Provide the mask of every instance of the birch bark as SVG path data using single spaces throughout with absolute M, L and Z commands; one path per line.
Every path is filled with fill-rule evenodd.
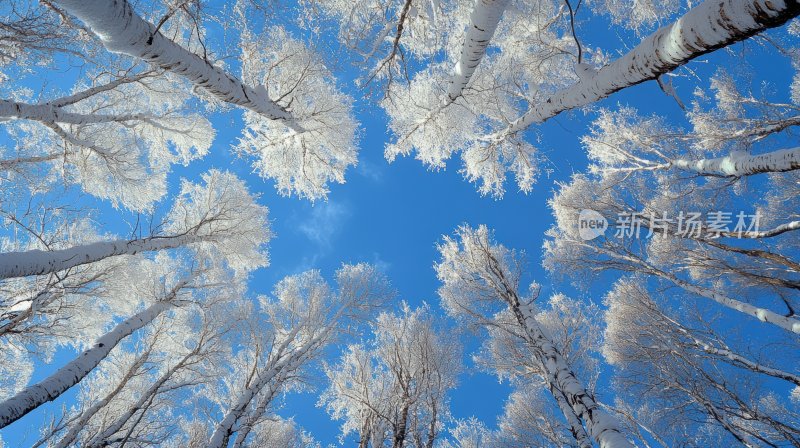
M 533 105 L 521 116 L 504 129 L 485 138 L 486 142 L 496 144 L 536 123 L 540 123 L 565 111 L 585 106 L 607 97 L 618 91 L 649 80 L 653 80 L 687 63 L 697 57 L 748 38 L 767 29 L 779 26 L 800 14 L 800 1 L 793 0 L 707 0 L 689 11 L 677 21 L 658 30 L 621 58 L 595 71 L 585 74 L 576 84 L 555 93 L 541 103 Z
M 222 101 L 242 107 L 274 120 L 279 120 L 297 132 L 303 131 L 302 127 L 295 121 L 291 113 L 270 99 L 263 88 L 250 88 L 235 76 L 175 43 L 156 30 L 155 26 L 137 15 L 127 0 L 110 1 L 104 0 L 55 0 L 54 2 L 85 23 L 100 39 L 107 50 L 140 59 L 160 68 L 184 77 L 193 84 L 206 90 L 211 94 Z
M 20 277 L 52 273 L 95 262 L 110 257 L 122 255 L 133 255 L 141 252 L 156 251 L 180 247 L 202 239 L 192 235 L 175 235 L 177 236 L 153 237 L 131 240 L 120 240 L 94 243 L 53 251 L 44 251 L 36 249 L 23 252 L 14 252 L 0 253 L 0 279 Z
M 26 388 L 0 404 L 0 428 L 4 428 L 44 403 L 54 400 L 88 375 L 111 351 L 121 340 L 150 323 L 160 314 L 173 306 L 173 301 L 180 289 L 184 286 L 186 282 L 181 282 L 175 287 L 162 299 L 120 323 L 115 328 L 98 339 L 92 347 L 42 381 Z
M 459 60 L 454 69 L 454 73 L 447 94 L 448 105 L 460 97 L 463 91 L 485 54 L 486 50 L 508 4 L 510 0 L 477 0 L 470 16 L 470 22 L 467 29 Z

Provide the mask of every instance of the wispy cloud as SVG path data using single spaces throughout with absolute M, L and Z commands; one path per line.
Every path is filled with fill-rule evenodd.
M 348 204 L 329 200 L 328 202 L 314 204 L 308 212 L 298 216 L 294 224 L 294 231 L 308 239 L 311 243 L 303 255 L 298 265 L 294 267 L 293 272 L 300 272 L 319 267 L 319 261 L 332 252 L 338 235 L 352 214 L 351 208 Z
M 385 166 L 373 163 L 367 160 L 359 160 L 358 164 L 356 168 L 357 172 L 362 176 L 374 182 L 379 183 L 383 181 L 384 172 Z
M 328 200 L 327 202 L 314 205 L 309 215 L 301 221 L 298 227 L 298 231 L 307 237 L 309 240 L 317 245 L 319 250 L 326 251 L 331 248 L 335 237 L 351 214 L 350 208 L 345 204 Z
M 381 257 L 379 253 L 373 251 L 371 264 L 373 264 L 377 269 L 386 275 L 391 267 L 391 263 L 385 260 Z

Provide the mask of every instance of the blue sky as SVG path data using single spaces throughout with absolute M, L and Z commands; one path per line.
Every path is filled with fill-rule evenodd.
M 186 167 L 175 167 L 170 186 L 175 191 L 180 177 L 195 178 L 212 167 L 232 170 L 245 179 L 252 190 L 261 193 L 260 202 L 268 206 L 275 236 L 269 247 L 271 266 L 252 274 L 251 295 L 268 293 L 276 282 L 286 275 L 317 267 L 328 278 L 342 263 L 363 261 L 374 263 L 383 269 L 399 292 L 399 299 L 416 305 L 426 301 L 441 315 L 433 264 L 438 258 L 435 244 L 461 224 L 485 224 L 494 229 L 497 240 L 510 247 L 526 250 L 529 261 L 529 278 L 542 283 L 545 297 L 557 290 L 599 303 L 611 284 L 599 281 L 587 291 L 579 292 L 566 283 L 553 284 L 540 266 L 544 232 L 553 222 L 547 203 L 558 181 L 566 182 L 573 173 L 584 171 L 588 163 L 579 142 L 593 116 L 580 111 L 558 116 L 528 134 L 543 151 L 542 173 L 532 193 L 524 195 L 509 185 L 502 201 L 482 196 L 458 174 L 459 160 L 451 160 L 446 170 L 432 173 L 418 161 L 405 156 L 388 165 L 382 155 L 388 139 L 385 116 L 375 104 L 353 85 L 353 69 L 338 73 L 342 88 L 357 99 L 357 116 L 363 129 L 358 166 L 348 171 L 346 184 L 332 186 L 328 200 L 315 203 L 277 196 L 271 183 L 251 174 L 248 160 L 234 158 L 229 149 L 241 132 L 239 111 L 213 118 L 218 134 L 209 156 Z M 493 426 L 510 389 L 488 374 L 469 368 L 451 397 L 452 414 L 457 418 L 475 416 Z M 770 61 L 770 70 L 763 70 L 755 82 L 768 81 L 783 89 L 789 84 L 791 69 L 784 59 L 779 65 L 767 52 L 753 51 L 754 43 L 736 44 L 731 53 L 719 52 L 690 65 L 700 79 L 677 79 L 678 94 L 688 103 L 694 86 L 708 87 L 707 78 L 720 66 L 727 66 L 744 55 L 755 67 Z M 324 444 L 337 443 L 338 423 L 330 420 L 324 410 L 316 407 L 316 393 L 289 395 L 281 414 L 293 417 Z M 684 123 L 683 114 L 673 100 L 662 93 L 653 81 L 618 93 L 599 105 L 613 108 L 618 104 L 632 105 L 645 113 L 657 112 L 674 122 Z M 586 44 L 611 49 L 620 47 L 620 34 L 608 32 L 608 25 L 598 18 L 580 26 Z M 40 409 L 0 433 L 11 447 L 28 432 L 36 432 L 44 417 Z M 99 220 L 103 229 L 122 232 L 133 218 L 102 205 Z M 74 390 L 46 408 L 51 410 L 74 401 Z M 465 362 L 471 367 L 469 350 L 476 348 L 476 341 L 468 341 Z M 66 359 L 66 354 L 56 357 L 53 368 Z M 636 37 L 624 35 L 626 42 L 638 42 Z M 34 376 L 34 381 L 48 371 L 44 368 Z M 600 390 L 601 398 L 609 392 Z M 318 387 L 325 387 L 321 378 Z

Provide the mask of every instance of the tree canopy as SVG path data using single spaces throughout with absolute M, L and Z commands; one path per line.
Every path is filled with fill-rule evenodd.
M 444 448 L 800 446 L 800 170 L 797 130 L 800 120 L 800 2 L 793 0 L 361 0 L 6 0 L 0 3 L 0 447 L 275 447 Z

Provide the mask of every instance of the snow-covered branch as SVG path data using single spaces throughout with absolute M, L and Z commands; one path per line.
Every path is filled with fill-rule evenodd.
M 460 227 L 455 238 L 446 237 L 439 249 L 443 260 L 436 265 L 437 274 L 443 284 L 439 292 L 448 311 L 458 316 L 485 315 L 498 309 L 490 304 L 494 301 L 505 305 L 525 333 L 525 338 L 542 367 L 544 383 L 561 407 L 567 422 L 579 424 L 570 428 L 580 446 L 592 446 L 588 436 L 603 447 L 632 447 L 616 419 L 601 409 L 592 394 L 588 393 L 584 386 L 537 320 L 531 304 L 536 297 L 537 291 L 532 298 L 521 297 L 517 291 L 520 277 L 520 263 L 515 253 L 493 242 L 486 226 L 476 228 Z
M 91 372 L 111 351 L 120 341 L 151 322 L 160 314 L 174 306 L 174 301 L 182 288 L 186 285 L 186 281 L 181 281 L 168 292 L 161 300 L 157 301 L 142 311 L 116 325 L 112 330 L 97 340 L 93 346 L 45 379 L 34 385 L 29 386 L 14 396 L 0 403 L 0 428 L 6 427 L 39 406 L 58 397 L 64 392 L 79 382 Z
M 447 91 L 447 102 L 451 103 L 461 96 L 463 91 L 485 54 L 486 50 L 508 4 L 510 0 L 476 0 L 474 7 L 469 17 L 470 21 L 467 28 L 459 60 L 454 68 L 453 75 Z
M 220 67 L 187 50 L 166 37 L 151 24 L 136 14 L 127 0 L 110 2 L 103 0 L 56 0 L 55 3 L 80 19 L 98 36 L 109 51 L 121 53 L 143 60 L 158 67 L 184 77 L 193 84 L 204 89 L 222 101 L 240 106 L 274 120 L 279 120 L 297 132 L 302 132 L 303 128 L 296 123 L 291 113 L 270 99 L 263 87 L 253 88 L 245 85 L 236 77 L 228 73 Z
M 800 3 L 795 0 L 706 0 L 686 13 L 677 21 L 658 30 L 621 58 L 584 76 L 574 85 L 557 92 L 542 102 L 533 105 L 521 116 L 510 123 L 508 127 L 483 139 L 488 144 L 499 143 L 526 129 L 534 123 L 540 123 L 565 111 L 585 106 L 607 97 L 618 91 L 649 80 L 653 80 L 685 64 L 699 56 L 748 38 L 767 29 L 779 26 L 800 14 Z
M 262 247 L 270 238 L 265 207 L 258 205 L 247 191 L 243 182 L 231 174 L 213 170 L 204 176 L 205 186 L 184 182 L 182 193 L 174 205 L 166 227 L 168 234 L 129 240 L 103 241 L 59 250 L 47 251 L 36 249 L 28 251 L 0 253 L 0 279 L 38 275 L 56 272 L 99 261 L 110 257 L 165 250 L 202 243 L 216 247 L 231 262 L 237 262 L 231 267 L 246 266 L 247 270 L 254 268 L 248 265 L 260 266 L 267 263 Z

